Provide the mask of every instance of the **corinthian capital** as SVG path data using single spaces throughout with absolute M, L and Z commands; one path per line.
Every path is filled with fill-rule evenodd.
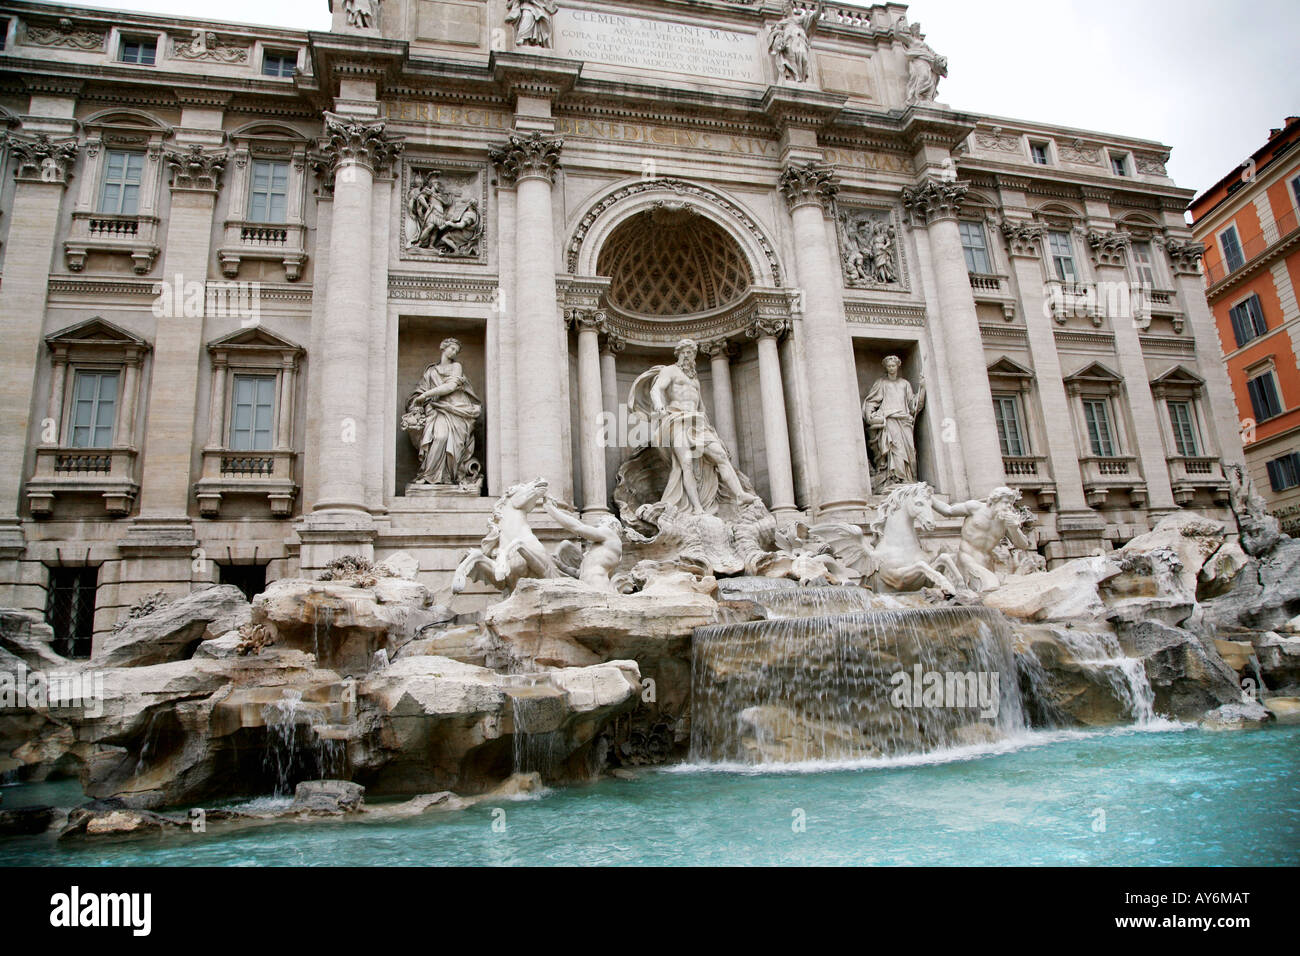
M 1107 231 L 1092 230 L 1088 234 L 1088 241 L 1092 251 L 1092 257 L 1095 264 L 1099 266 L 1123 266 L 1125 253 L 1130 244 L 1131 237 L 1127 232 L 1121 229 Z
M 1000 227 L 1011 255 L 1029 258 L 1038 258 L 1040 254 L 1040 242 L 1046 231 L 1043 225 L 1026 221 L 1003 220 Z
M 513 184 L 528 178 L 544 178 L 548 183 L 553 182 L 563 144 L 563 139 L 547 137 L 535 131 L 526 135 L 512 133 L 506 143 L 489 150 L 490 159 L 495 164 L 502 179 L 508 184 Z
M 15 176 L 18 181 L 57 183 L 63 184 L 67 182 L 79 148 L 77 142 L 71 139 L 54 142 L 46 133 L 39 133 L 32 136 L 12 134 L 9 141 L 16 159 Z
M 755 339 L 761 339 L 766 337 L 779 338 L 789 330 L 790 322 L 786 317 L 758 315 L 752 320 L 745 330 L 748 338 Z
M 583 308 L 572 308 L 565 311 L 566 322 L 572 326 L 575 331 L 580 332 L 587 331 L 600 333 L 605 330 L 607 318 L 605 311 Z
M 173 190 L 191 190 L 216 191 L 220 189 L 222 175 L 230 154 L 225 150 L 205 151 L 201 145 L 193 144 L 184 150 L 168 150 L 163 154 L 172 175 L 171 186 Z
M 791 212 L 804 205 L 818 204 L 824 211 L 828 211 L 839 188 L 833 169 L 828 163 L 809 162 L 792 164 L 783 170 L 779 183 Z
M 1173 238 L 1167 238 L 1163 244 L 1168 255 L 1175 275 L 1196 276 L 1200 274 L 1199 264 L 1205 250 L 1204 244 L 1191 240 L 1181 240 Z
M 915 216 L 928 224 L 946 218 L 956 218 L 970 183 L 963 181 L 941 179 L 929 175 L 916 185 L 903 188 L 902 197 L 904 205 Z
M 387 169 L 401 152 L 404 145 L 399 138 L 386 134 L 386 123 L 381 120 L 367 122 L 326 111 L 324 111 L 325 135 L 318 148 L 311 156 L 312 165 L 327 192 L 333 192 L 337 170 L 347 165 L 362 165 L 378 173 Z

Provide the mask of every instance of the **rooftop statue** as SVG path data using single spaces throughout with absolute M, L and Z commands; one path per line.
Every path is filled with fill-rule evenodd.
M 796 11 L 792 0 L 786 0 L 783 18 L 771 27 L 769 35 L 769 51 L 775 60 L 779 81 L 789 81 L 797 83 L 809 82 L 811 71 L 811 48 L 809 38 L 822 14 L 823 3 L 819 0 L 814 10 L 800 13 Z
M 914 23 L 907 27 L 905 17 L 900 17 L 894 28 L 895 35 L 904 43 L 908 64 L 907 104 L 935 101 L 937 93 L 939 79 L 948 76 L 948 62 L 946 57 L 938 55 L 925 41 L 919 23 Z
M 507 11 L 505 21 L 515 26 L 515 46 L 527 46 L 550 49 L 552 45 L 553 16 L 558 12 L 557 0 L 508 0 Z

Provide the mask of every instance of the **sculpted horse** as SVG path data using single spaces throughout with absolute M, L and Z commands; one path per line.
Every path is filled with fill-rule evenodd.
M 508 596 L 520 580 L 526 578 L 555 578 L 575 574 L 572 542 L 563 542 L 554 557 L 547 551 L 528 524 L 527 516 L 547 499 L 548 483 L 542 477 L 510 487 L 494 506 L 487 533 L 482 540 L 480 547 L 469 551 L 456 570 L 452 586 L 453 593 L 461 593 L 471 580 L 499 589 Z M 582 556 L 579 548 L 577 558 Z
M 831 523 L 814 526 L 810 531 L 827 542 L 841 562 L 861 572 L 864 585 L 870 580 L 875 590 L 914 591 L 929 586 L 937 587 L 952 596 L 964 583 L 964 577 L 951 556 L 943 553 L 933 557 L 923 548 L 916 529 L 932 531 L 936 523 L 931 487 L 923 482 L 898 486 L 881 503 L 879 516 L 867 528 L 875 541 L 869 543 L 863 530 L 852 524 Z

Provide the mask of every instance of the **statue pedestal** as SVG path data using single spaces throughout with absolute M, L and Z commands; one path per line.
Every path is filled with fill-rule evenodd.
M 482 492 L 482 485 L 481 481 L 466 485 L 410 483 L 405 486 L 404 495 L 409 498 L 420 498 L 454 496 L 459 497 L 480 497 Z

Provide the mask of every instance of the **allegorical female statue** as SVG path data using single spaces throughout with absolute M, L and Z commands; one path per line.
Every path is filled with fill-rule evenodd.
M 915 419 L 924 406 L 925 396 L 924 378 L 915 392 L 909 382 L 898 375 L 902 364 L 897 356 L 889 355 L 882 361 L 887 375 L 875 381 L 863 405 L 863 416 L 869 430 L 874 460 L 872 479 L 873 491 L 878 492 L 895 484 L 910 484 L 917 481 L 917 458 L 914 437 Z
M 476 448 L 475 429 L 483 411 L 483 401 L 476 395 L 457 358 L 462 344 L 453 337 L 441 342 L 441 361 L 428 366 L 409 399 L 402 424 L 419 456 L 419 468 L 414 484 L 469 486 L 481 482 L 482 466 L 474 457 Z
M 769 52 L 775 61 L 779 79 L 803 84 L 809 80 L 811 68 L 811 48 L 809 38 L 822 14 L 821 1 L 814 10 L 801 13 L 796 11 L 791 0 L 786 0 L 782 19 L 772 26 L 769 35 Z
M 505 22 L 515 25 L 515 46 L 531 46 L 543 48 L 551 48 L 553 18 L 558 11 L 557 0 L 508 0 Z

